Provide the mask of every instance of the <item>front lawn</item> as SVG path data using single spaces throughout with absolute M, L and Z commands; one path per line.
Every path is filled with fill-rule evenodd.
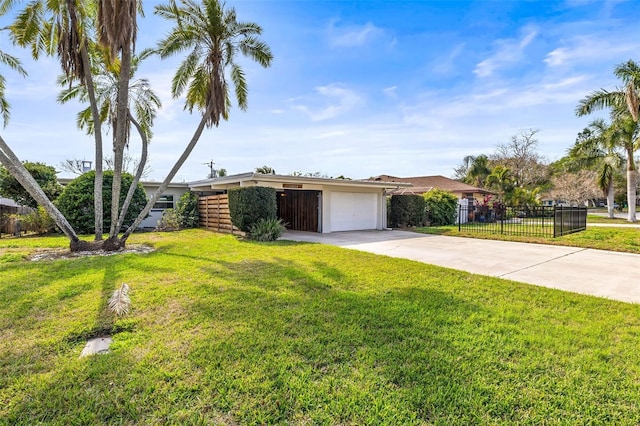
M 155 253 L 37 262 L 12 259 L 0 265 L 0 424 L 337 424 L 638 424 L 640 420 L 640 306 L 558 291 L 324 245 L 286 242 L 254 243 L 199 230 L 175 233 L 134 235 L 134 242 L 155 245 Z M 105 311 L 107 297 L 124 281 L 132 287 L 133 310 L 126 318 L 115 320 Z M 112 353 L 78 359 L 87 337 L 113 332 Z M 41 246 L 65 245 L 64 240 L 42 239 Z M 31 241 L 26 253 L 40 244 Z

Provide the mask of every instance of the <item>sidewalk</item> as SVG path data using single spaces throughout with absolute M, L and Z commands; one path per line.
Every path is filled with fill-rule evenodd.
M 640 303 L 640 255 L 582 248 L 430 235 L 396 230 L 390 231 L 357 231 L 326 234 L 287 231 L 282 238 L 286 240 L 316 242 L 388 256 L 407 259 L 484 275 L 499 277 L 526 283 L 633 303 Z

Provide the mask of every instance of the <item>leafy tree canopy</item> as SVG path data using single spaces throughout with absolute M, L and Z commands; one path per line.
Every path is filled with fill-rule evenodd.
M 41 187 L 50 200 L 54 200 L 59 196 L 62 191 L 62 187 L 58 184 L 56 174 L 56 169 L 43 163 L 23 162 L 24 165 L 27 170 Z M 31 207 L 36 208 L 38 204 L 9 171 L 4 167 L 0 167 L 0 195 L 14 200 L 19 204 Z

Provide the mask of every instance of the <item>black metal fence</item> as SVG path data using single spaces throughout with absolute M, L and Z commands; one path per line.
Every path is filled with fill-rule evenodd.
M 458 210 L 458 225 L 460 231 L 523 236 L 546 237 L 555 237 L 586 230 L 587 207 L 532 206 L 497 206 L 493 209 L 486 206 L 460 206 Z

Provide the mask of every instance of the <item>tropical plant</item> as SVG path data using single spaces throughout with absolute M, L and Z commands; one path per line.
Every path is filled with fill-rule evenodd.
M 596 183 L 598 187 L 607 198 L 608 216 L 614 218 L 614 176 L 623 164 L 623 159 L 619 152 L 619 148 L 616 142 L 614 129 L 602 119 L 598 119 L 593 121 L 579 134 L 575 144 L 569 149 L 567 154 L 570 161 L 569 166 L 580 168 L 584 167 L 595 170 L 596 174 Z
M 137 30 L 136 21 L 139 4 L 138 0 L 105 0 L 97 2 L 79 2 L 67 0 L 33 0 L 22 10 L 17 12 L 15 20 L 9 27 L 14 44 L 30 48 L 35 59 L 44 54 L 58 56 L 67 78 L 84 85 L 91 109 L 95 140 L 96 167 L 94 188 L 95 234 L 96 243 L 92 244 L 80 240 L 72 226 L 47 198 L 19 161 L 4 140 L 0 136 L 0 161 L 53 217 L 61 230 L 69 237 L 71 250 L 97 249 L 114 250 L 123 247 L 131 234 L 143 220 L 196 145 L 205 127 L 219 126 L 220 118 L 228 120 L 230 105 L 228 75 L 231 80 L 240 109 L 246 110 L 248 91 L 244 72 L 237 62 L 237 56 L 241 54 L 254 60 L 264 67 L 268 67 L 273 57 L 268 46 L 257 37 L 263 31 L 256 23 L 238 22 L 234 9 L 226 8 L 217 0 L 198 2 L 187 0 L 156 6 L 156 14 L 176 22 L 175 26 L 159 44 L 155 51 L 162 59 L 188 50 L 186 58 L 179 67 L 173 82 L 172 91 L 175 98 L 185 95 L 186 103 L 185 108 L 191 112 L 195 109 L 201 113 L 202 118 L 185 150 L 138 217 L 120 238 L 117 234 L 125 220 L 126 202 L 118 197 L 122 184 L 122 167 L 129 123 L 134 124 L 143 138 L 145 133 L 129 113 L 129 92 L 132 66 L 136 60 L 131 56 Z M 114 171 L 112 183 L 111 222 L 109 238 L 102 242 L 103 211 L 101 191 L 103 187 L 101 114 L 92 75 L 98 58 L 118 70 L 115 106 L 114 150 Z M 15 4 L 15 0 L 0 0 L 0 12 L 6 12 Z M 93 49 L 99 50 L 104 55 L 92 55 Z M 136 185 L 131 185 L 129 191 L 135 192 Z
M 268 166 L 264 165 L 266 166 L 257 167 L 255 170 L 255 173 L 264 174 L 269 174 L 273 175 L 276 174 L 276 171 L 272 168 Z
M 512 177 L 510 169 L 501 165 L 499 165 L 494 168 L 489 176 L 487 176 L 485 183 L 486 187 L 494 190 L 498 192 L 499 198 L 501 201 L 505 202 L 510 195 L 514 190 L 516 186 L 513 178 Z
M 49 200 L 55 201 L 62 191 L 62 187 L 58 183 L 55 168 L 42 163 L 23 162 L 25 168 L 42 189 Z M 0 194 L 5 197 L 13 199 L 16 203 L 34 208 L 38 206 L 37 202 L 12 174 L 4 167 L 0 167 Z
M 3 127 L 6 127 L 9 121 L 10 115 L 10 106 L 5 96 L 6 85 L 6 81 L 2 74 L 0 74 L 0 115 L 2 115 Z M 3 64 L 16 71 L 23 76 L 27 75 L 19 60 L 13 56 L 0 51 L 0 64 Z
M 92 27 L 91 8 L 87 8 L 88 3 L 63 0 L 35 0 L 28 3 L 25 8 L 17 13 L 14 22 L 8 27 L 13 44 L 23 47 L 30 47 L 33 58 L 37 60 L 42 55 L 57 56 L 66 76 L 79 81 L 86 86 L 95 128 L 95 183 L 94 206 L 95 240 L 102 239 L 102 178 L 102 137 L 101 124 L 95 96 L 89 53 L 89 47 L 92 42 L 88 33 Z M 0 138 L 0 149 L 3 151 L 0 160 L 21 182 L 34 198 L 40 197 L 37 183 L 31 180 L 20 167 L 20 162 L 4 140 Z M 43 199 L 41 203 L 56 222 L 59 227 L 70 239 L 72 251 L 88 245 L 80 241 L 75 231 L 53 204 Z M 13 4 L 14 0 L 0 0 L 0 10 L 7 12 Z M 134 0 L 123 0 L 124 4 Z M 106 20 L 104 13 L 100 18 Z
M 270 218 L 262 218 L 250 226 L 248 236 L 251 240 L 263 242 L 274 241 L 278 239 L 286 229 L 283 220 L 273 217 Z
M 231 103 L 229 96 L 229 86 L 225 74 L 228 70 L 235 91 L 235 95 L 239 108 L 244 111 L 248 108 L 248 88 L 243 68 L 236 62 L 238 53 L 248 57 L 263 67 L 270 66 L 273 56 L 268 45 L 256 37 L 262 33 L 262 29 L 258 24 L 250 22 L 238 22 L 234 8 L 226 8 L 217 0 L 205 0 L 201 2 L 190 0 L 182 0 L 179 5 L 175 0 L 171 0 L 168 4 L 156 6 L 155 11 L 158 15 L 174 22 L 174 26 L 159 44 L 156 51 L 162 59 L 187 51 L 187 56 L 178 68 L 172 82 L 172 93 L 175 99 L 185 94 L 185 107 L 190 113 L 195 109 L 201 113 L 201 119 L 188 145 L 171 170 L 131 227 L 122 235 L 124 242 L 152 208 L 154 199 L 161 195 L 196 145 L 205 127 L 218 126 L 221 118 L 227 120 Z
M 491 175 L 491 169 L 489 166 L 489 159 L 487 155 L 482 154 L 477 156 L 468 156 L 463 159 L 463 163 L 467 165 L 463 181 L 468 184 L 483 188 L 485 185 L 487 176 Z
M 640 65 L 630 60 L 616 66 L 613 73 L 621 80 L 623 85 L 612 91 L 602 89 L 595 91 L 580 101 L 576 109 L 576 115 L 581 116 L 587 115 L 597 110 L 609 108 L 613 121 L 612 125 L 619 130 L 615 130 L 617 142 L 625 151 L 627 159 L 627 201 L 629 208 L 627 221 L 636 222 L 636 200 L 637 172 L 634 158 L 634 154 L 638 147 L 638 128 L 640 109 Z

